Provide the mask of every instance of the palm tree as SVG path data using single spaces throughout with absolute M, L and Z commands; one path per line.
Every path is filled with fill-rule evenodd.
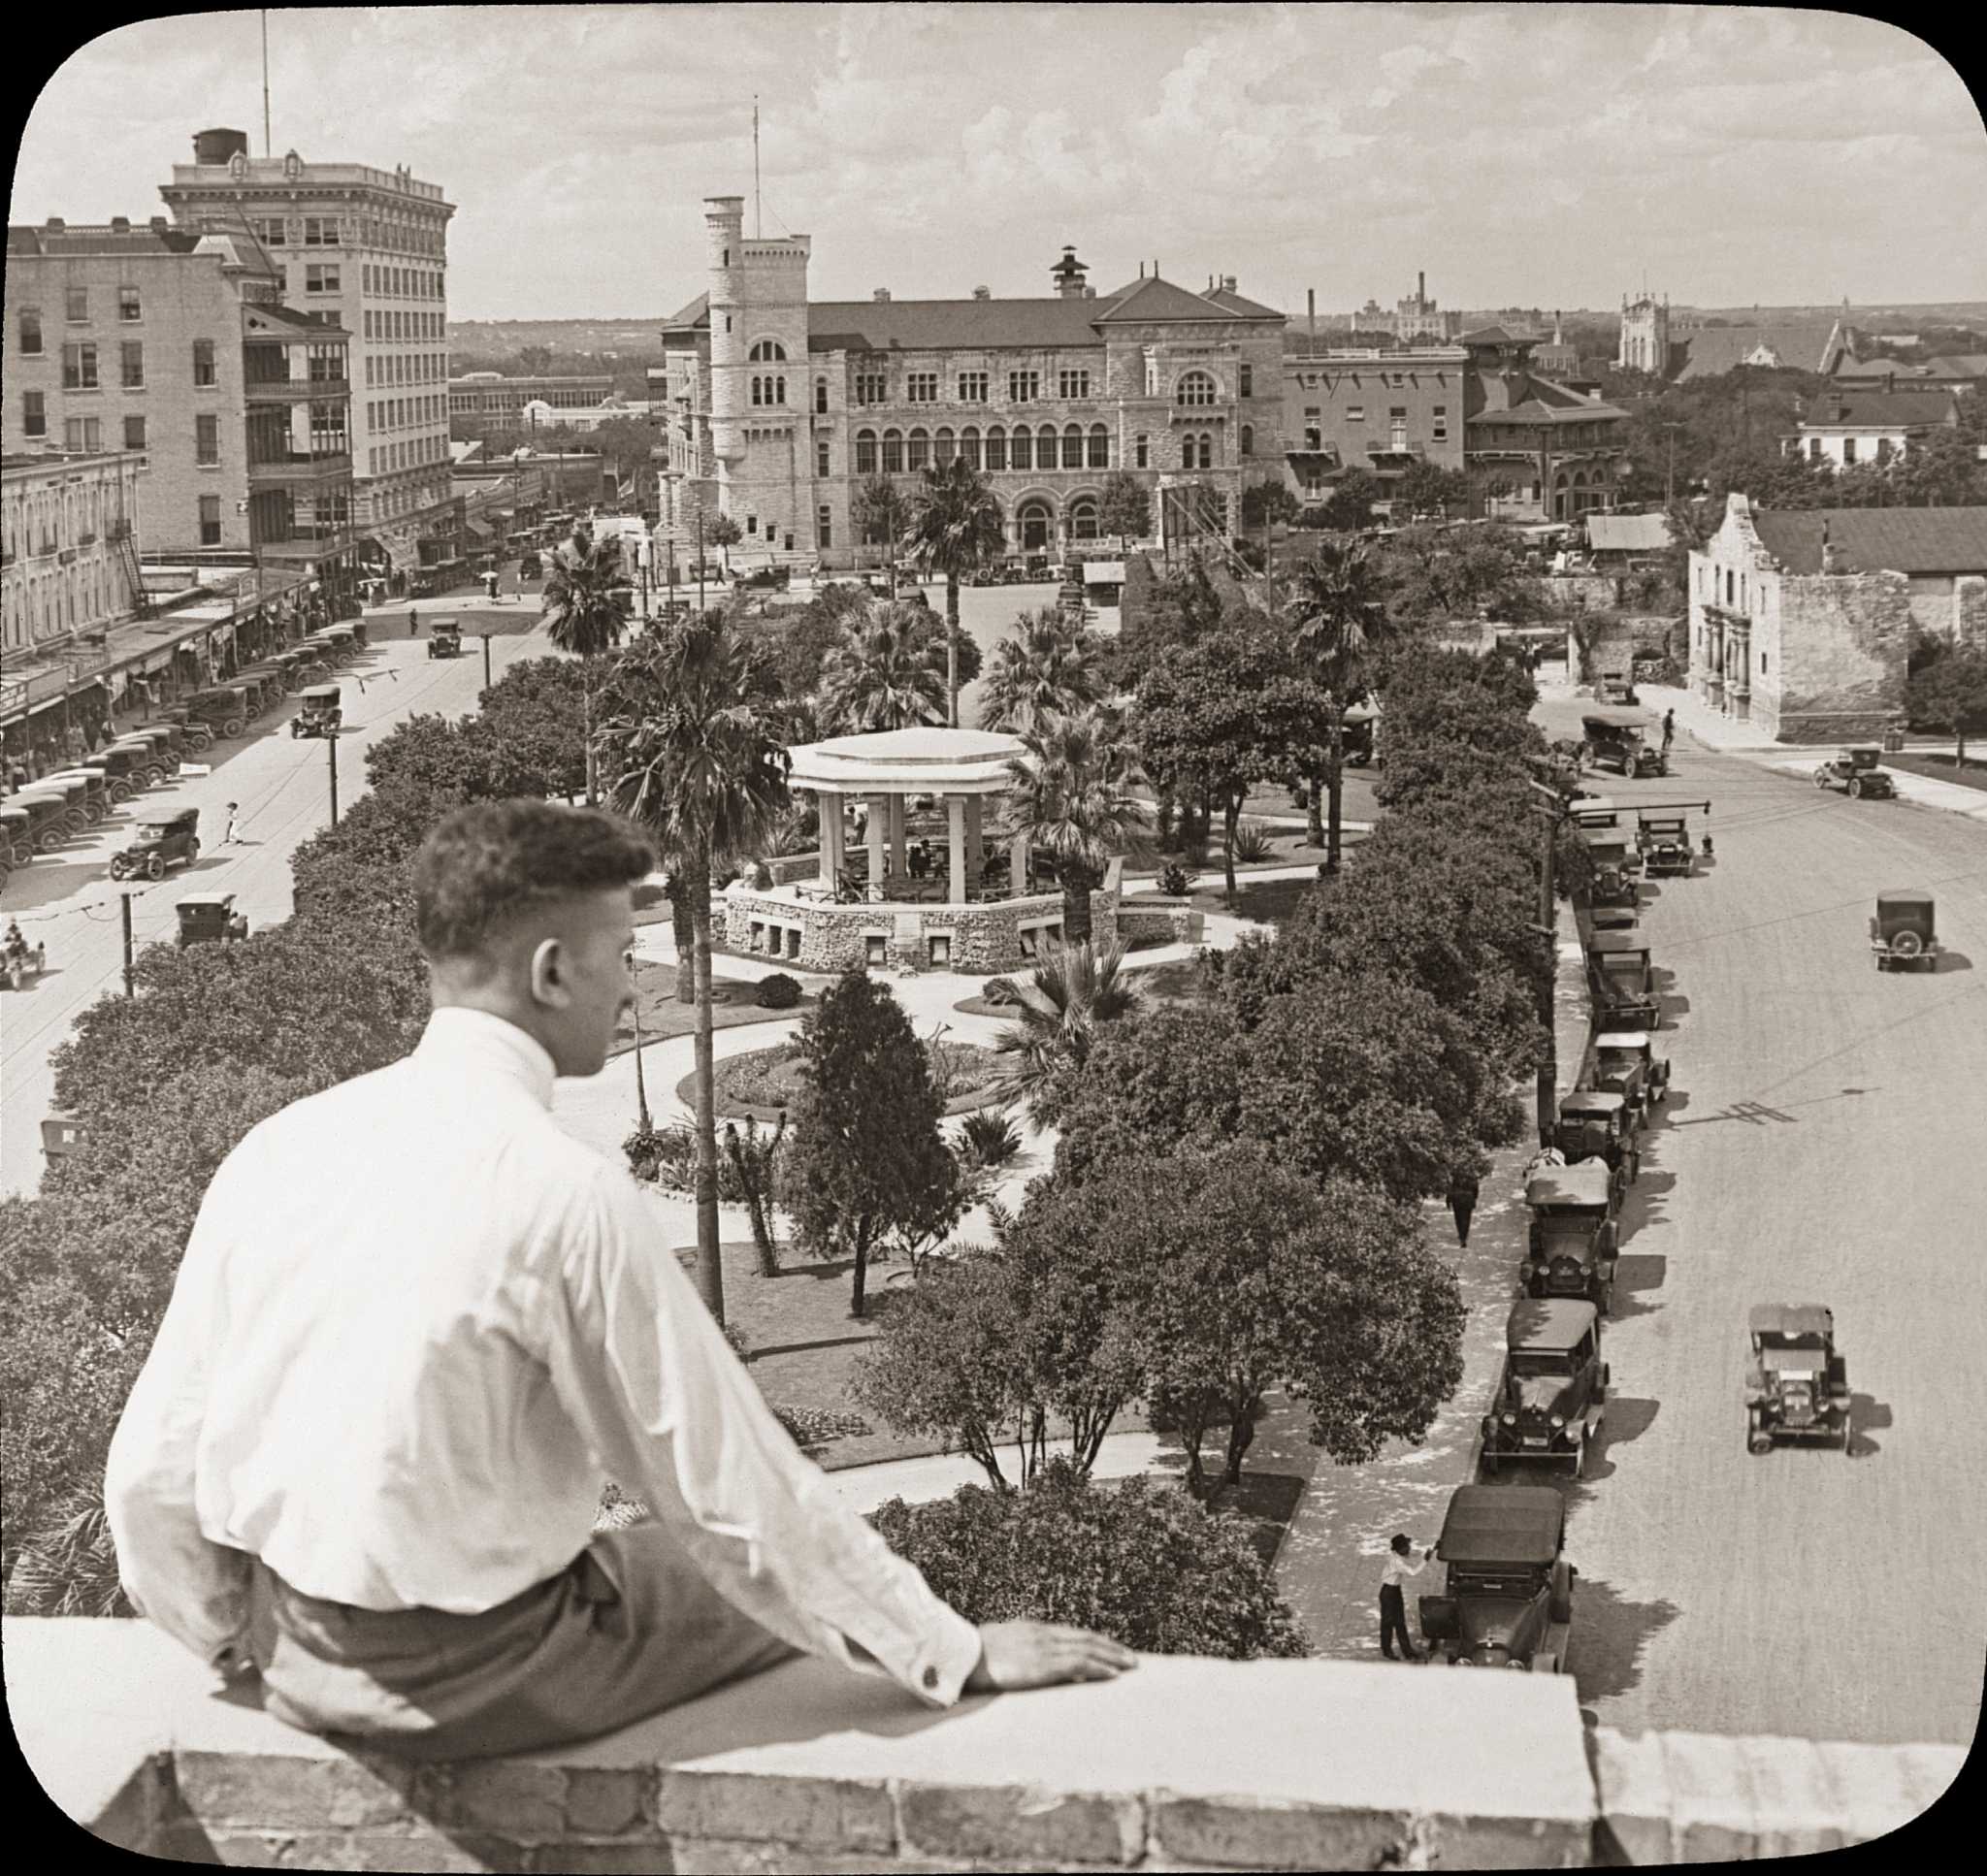
M 944 575 L 946 587 L 948 725 L 958 727 L 957 639 L 960 630 L 959 591 L 961 577 L 1000 557 L 1006 545 L 998 501 L 980 473 L 959 456 L 941 466 L 926 469 L 912 501 L 911 519 L 902 538 L 905 549 L 921 567 Z
M 1022 736 L 1028 754 L 1010 762 L 1011 788 L 1004 824 L 1013 837 L 1045 848 L 1055 857 L 1063 899 L 1062 940 L 1067 947 L 1087 943 L 1091 935 L 1091 891 L 1103 878 L 1111 858 L 1144 824 L 1145 810 L 1127 792 L 1133 763 L 1114 718 L 1094 704 L 1069 714 L 1047 712 Z
M 1052 607 L 1020 617 L 1016 633 L 999 641 L 985 679 L 980 718 L 984 729 L 1016 732 L 1026 730 L 1045 710 L 1066 714 L 1099 701 L 1104 683 L 1091 660 L 1098 647 L 1098 636 Z
M 945 722 L 946 689 L 921 630 L 920 607 L 893 601 L 879 609 L 852 619 L 843 629 L 843 637 L 823 662 L 817 704 L 818 719 L 825 735 L 892 729 Z
M 753 660 L 721 614 L 707 614 L 641 635 L 615 663 L 613 715 L 603 727 L 603 743 L 616 763 L 610 804 L 647 830 L 688 882 L 694 956 L 698 1250 L 698 1287 L 717 1321 L 724 1321 L 723 1277 L 718 1237 L 716 1132 L 713 1084 L 710 881 L 714 863 L 763 851 L 790 808 L 785 749 L 771 736 L 755 695 Z
M 890 598 L 894 600 L 897 598 L 896 545 L 911 521 L 910 504 L 894 480 L 888 474 L 872 473 L 860 482 L 852 493 L 852 524 L 864 538 L 880 534 L 886 547 Z
M 617 645 L 629 623 L 611 594 L 625 579 L 619 541 L 608 539 L 596 541 L 584 527 L 576 529 L 570 541 L 554 550 L 541 595 L 541 621 L 554 647 L 582 659 L 586 737 L 586 796 L 589 807 L 597 802 L 597 765 L 594 746 L 595 659 Z
M 1098 1027 L 1137 1010 L 1142 996 L 1122 973 L 1124 952 L 1117 942 L 1099 950 L 1087 941 L 1060 949 L 1034 968 L 1027 981 L 1014 986 L 1010 1004 L 1017 1019 L 994 1043 L 994 1051 L 1015 1058 L 998 1088 L 1003 1098 L 1025 1105 L 1037 1127 L 1056 1124 L 1071 1076 L 1087 1063 Z
M 1301 566 L 1286 598 L 1286 611 L 1293 627 L 1292 638 L 1299 656 L 1327 695 L 1327 743 L 1324 780 L 1329 801 L 1328 828 L 1319 827 L 1318 788 L 1315 778 L 1310 791 L 1311 839 L 1325 835 L 1325 874 L 1337 873 L 1341 857 L 1344 712 L 1364 687 L 1371 658 L 1384 647 L 1395 629 L 1384 602 L 1384 584 L 1365 543 L 1351 539 L 1323 541 L 1315 556 Z

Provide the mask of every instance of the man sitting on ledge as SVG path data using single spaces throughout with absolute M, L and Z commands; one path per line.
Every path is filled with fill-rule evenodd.
M 299 1102 L 258 1124 L 222 1163 L 206 1193 L 164 1320 L 112 1442 L 105 1497 L 125 1588 L 138 1608 L 230 1678 L 260 1671 L 268 1710 L 291 1725 L 427 1760 L 541 1749 L 605 1732 L 806 1651 L 891 1677 L 922 1700 L 1116 1675 L 1134 1658 L 1111 1639 L 1047 1624 L 967 1624 L 837 1496 L 777 1423 L 669 1250 L 634 1179 L 560 1131 L 549 1112 L 555 1077 L 597 1075 L 632 998 L 632 889 L 656 864 L 647 842 L 615 817 L 538 801 L 464 807 L 431 832 L 414 864 L 419 941 L 430 966 L 434 1015 L 410 1057 Z M 592 1528 L 606 1474 L 652 1506 L 655 1522 L 595 1536 Z

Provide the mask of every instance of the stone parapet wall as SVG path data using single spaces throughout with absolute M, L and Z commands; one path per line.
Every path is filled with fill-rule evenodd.
M 1148 895 L 1140 895 L 1119 904 L 1116 917 L 1116 937 L 1127 949 L 1143 946 L 1182 943 L 1199 944 L 1204 940 L 1205 916 L 1200 910 L 1184 901 L 1159 900 Z
M 1877 739 L 1887 728 L 1902 728 L 1906 670 L 1912 629 L 1907 577 L 1895 571 L 1850 574 L 1780 575 L 1775 604 L 1750 634 L 1752 716 L 1776 741 L 1805 744 Z
M 727 889 L 722 900 L 726 948 L 742 954 L 778 957 L 806 971 L 836 972 L 874 963 L 883 967 L 943 968 L 963 975 L 1003 973 L 1023 968 L 1029 960 L 1021 944 L 1024 926 L 1061 925 L 1062 900 L 1058 892 L 992 903 L 958 905 L 934 901 L 913 905 L 878 904 L 797 903 L 738 882 Z M 1091 914 L 1095 942 L 1107 944 L 1119 933 L 1119 894 L 1113 887 L 1091 892 Z M 942 965 L 932 965 L 930 939 L 941 935 L 949 941 L 949 956 Z M 880 938 L 887 949 L 882 958 L 871 957 L 871 940 Z M 754 944 L 754 925 L 760 926 L 760 944 Z
M 239 1698 L 219 1698 L 200 1663 L 146 1622 L 17 1619 L 4 1625 L 10 1714 L 29 1768 L 58 1808 L 103 1841 L 147 1856 L 252 1866 L 534 1872 L 1539 1868 L 1783 1856 L 1875 1840 L 1921 1816 L 1954 1785 L 1968 1756 L 1963 1746 L 1853 1744 L 1584 1729 L 1571 1678 L 1495 1673 L 1407 1675 L 1384 1665 L 1305 1660 L 1246 1663 L 1148 1655 L 1123 1679 L 926 1709 L 885 1681 L 803 1659 L 588 1744 L 502 1760 L 413 1766 L 294 1732 Z

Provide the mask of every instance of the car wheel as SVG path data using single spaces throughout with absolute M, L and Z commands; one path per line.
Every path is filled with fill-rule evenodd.
M 222 736 L 226 739 L 237 739 L 244 734 L 246 725 L 246 719 L 240 717 L 230 717 L 224 721 L 221 730 Z
M 145 863 L 146 874 L 148 880 L 156 882 L 162 879 L 165 871 L 165 863 L 162 854 L 155 852 L 147 857 Z
M 1862 781 L 1858 778 L 1852 777 L 1846 785 L 1846 794 L 1853 799 L 1860 799 L 1864 792 Z
M 1558 1623 L 1570 1622 L 1572 1618 L 1572 1571 L 1562 1559 L 1554 1564 L 1549 1580 L 1548 1614 L 1552 1621 Z
M 198 838 L 188 836 L 187 860 L 189 866 L 197 859 L 201 850 L 201 844 Z
M 1764 1455 L 1772 1450 L 1774 1442 L 1771 1434 L 1754 1421 L 1749 1426 L 1747 1442 L 1749 1451 L 1755 1455 Z
M 125 876 L 127 868 L 123 855 L 114 856 L 110 863 L 110 876 L 114 881 L 121 881 Z
M 1828 787 L 1829 781 L 1828 771 L 1824 768 L 1817 768 L 1813 776 L 1813 780 L 1816 787 L 1824 790 Z
M 1496 1454 L 1486 1447 L 1482 1454 L 1481 1461 L 1482 1470 L 1487 1476 L 1496 1476 L 1500 1469 L 1500 1463 Z

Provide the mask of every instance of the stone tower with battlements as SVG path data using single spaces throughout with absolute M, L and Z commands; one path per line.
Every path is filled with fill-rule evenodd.
M 1660 302 L 1646 291 L 1632 303 L 1624 294 L 1616 364 L 1618 369 L 1638 371 L 1661 377 L 1667 374 L 1672 339 L 1671 318 L 1667 296 Z
M 808 236 L 758 240 L 743 236 L 743 198 L 724 195 L 705 199 L 710 340 L 710 425 L 719 511 L 737 522 L 745 548 L 788 552 L 811 545 L 814 526 L 814 463 L 809 421 L 815 396 L 809 363 L 807 320 Z

